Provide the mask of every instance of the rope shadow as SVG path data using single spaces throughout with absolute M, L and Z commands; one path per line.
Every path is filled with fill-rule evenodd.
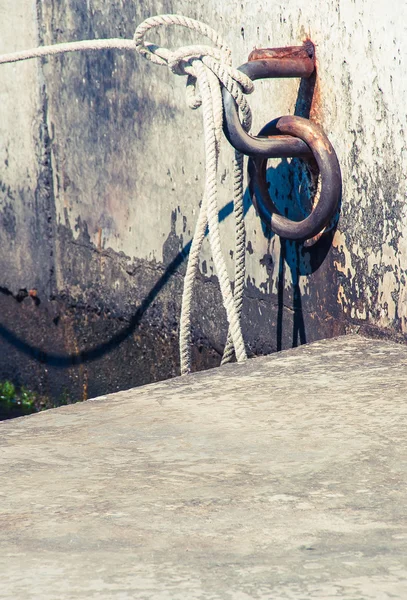
M 303 310 L 302 296 L 300 286 L 300 276 L 310 275 L 316 272 L 324 262 L 330 250 L 338 223 L 341 206 L 341 199 L 337 210 L 324 232 L 315 243 L 310 243 L 280 238 L 280 255 L 278 268 L 276 346 L 277 350 L 283 350 L 284 290 L 286 268 L 289 268 L 292 284 L 292 309 L 293 313 L 292 348 L 307 342 L 307 338 Z M 281 214 L 294 221 L 299 221 L 303 219 L 311 212 L 317 189 L 317 179 L 318 171 L 313 160 L 307 163 L 300 159 L 281 159 L 278 165 L 267 169 L 267 178 L 270 194 L 277 209 Z M 309 119 L 316 85 L 316 72 L 307 79 L 301 79 L 294 111 L 294 115 Z M 274 233 L 262 224 L 263 235 L 270 240 L 274 237 Z M 308 163 L 308 167 L 303 166 Z
M 137 330 L 145 313 L 158 295 L 189 255 L 192 242 L 188 242 L 170 263 L 145 298 L 126 326 L 108 340 L 88 350 L 70 354 L 50 353 L 25 341 L 4 325 L 0 323 L 0 336 L 22 353 L 44 364 L 62 369 L 98 360 L 123 342 Z M 282 350 L 284 298 L 284 277 L 286 264 L 290 270 L 293 287 L 293 308 L 294 312 L 293 331 L 293 347 L 307 342 L 302 306 L 302 299 L 299 284 L 299 276 L 314 273 L 324 261 L 330 249 L 336 225 L 333 224 L 330 231 L 326 233 L 310 248 L 305 247 L 303 243 L 281 239 L 281 246 L 278 279 L 277 350 Z M 290 218 L 304 218 L 304 214 L 298 216 L 298 208 L 305 203 L 306 194 L 300 182 L 298 191 L 300 202 L 292 202 L 292 191 L 295 186 L 293 171 L 295 158 L 289 165 L 288 160 L 282 160 L 279 166 L 267 169 L 267 177 L 270 184 L 276 191 L 275 198 L 276 206 Z M 315 74 L 308 79 L 301 79 L 295 110 L 296 115 L 308 118 L 315 86 Z M 228 218 L 233 212 L 232 200 L 219 211 L 219 223 Z M 252 205 L 249 193 L 247 189 L 244 198 L 244 216 Z M 262 225 L 263 234 L 269 241 L 275 236 Z M 287 186 L 287 181 L 291 190 L 289 194 L 283 195 L 280 190 Z
M 170 263 L 144 299 L 139 307 L 126 326 L 108 340 L 90 349 L 77 353 L 66 354 L 50 353 L 36 346 L 25 341 L 4 325 L 0 323 L 0 336 L 22 353 L 27 356 L 47 365 L 62 369 L 98 360 L 123 342 L 136 331 L 140 324 L 144 315 L 157 296 L 187 258 L 191 248 L 192 241 L 189 241 L 181 250 Z M 219 211 L 219 222 L 225 221 L 233 212 L 233 200 Z M 250 206 L 246 198 L 245 207 L 245 215 Z M 207 230 L 205 236 L 209 235 Z

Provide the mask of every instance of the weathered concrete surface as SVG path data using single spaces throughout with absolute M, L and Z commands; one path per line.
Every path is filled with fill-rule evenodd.
M 125 51 L 70 55 L 0 67 L 1 114 L 0 119 L 0 305 L 2 325 L 0 329 L 0 375 L 48 391 L 56 398 L 67 389 L 77 399 L 170 376 L 177 372 L 177 338 L 184 258 L 194 228 L 203 181 L 202 125 L 200 112 L 186 109 L 183 80 Z M 323 126 L 339 156 L 344 183 L 341 217 L 335 235 L 310 248 L 265 234 L 248 201 L 247 287 L 244 302 L 245 336 L 250 354 L 260 354 L 339 334 L 355 327 L 405 336 L 407 311 L 406 112 L 407 4 L 362 0 L 330 0 L 322 2 L 247 0 L 235 0 L 128 2 L 121 0 L 2 0 L 0 50 L 6 52 L 42 44 L 98 37 L 132 37 L 137 24 L 152 14 L 174 12 L 201 19 L 219 31 L 230 44 L 236 65 L 244 63 L 253 47 L 299 45 L 308 35 L 317 46 L 318 76 L 310 87 L 295 80 L 259 82 L 250 100 L 254 114 L 254 133 L 271 119 L 283 114 L 308 115 Z M 225 340 L 227 327 L 207 246 L 202 257 L 193 333 L 199 368 L 216 364 Z M 312 195 L 312 179 L 303 164 L 284 161 L 270 162 L 270 189 L 281 209 L 299 218 Z M 223 241 L 226 255 L 234 249 L 231 212 L 231 151 L 226 146 L 221 161 L 220 199 Z M 191 40 L 182 30 L 176 28 L 152 38 L 172 47 Z M 25 295 L 35 288 L 37 303 Z M 109 368 L 99 361 L 109 359 Z
M 212 599 L 368 600 L 407 598 L 407 403 L 407 347 L 351 336 L 317 343 L 280 354 L 148 386 L 0 424 L 1 453 L 0 520 L 0 598 L 77 600 L 85 598 Z

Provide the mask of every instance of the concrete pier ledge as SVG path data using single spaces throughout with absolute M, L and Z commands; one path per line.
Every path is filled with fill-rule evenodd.
M 142 599 L 270 600 L 345 599 L 407 599 L 407 347 L 352 335 L 193 375 L 135 389 L 0 424 L 0 598 L 17 600 Z

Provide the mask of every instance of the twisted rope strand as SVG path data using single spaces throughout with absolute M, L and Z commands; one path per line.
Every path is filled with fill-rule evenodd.
M 63 43 L 39 47 L 24 51 L 21 51 L 0 55 L 0 64 L 3 64 L 60 54 L 65 53 L 88 50 L 119 49 L 131 50 L 134 52 L 136 48 L 134 40 L 128 39 L 113 38 L 109 39 L 89 40 L 74 42 Z
M 196 70 L 202 96 L 202 102 L 206 158 L 206 182 L 205 193 L 207 197 L 207 214 L 209 230 L 209 238 L 216 271 L 218 276 L 224 304 L 227 314 L 237 359 L 240 363 L 247 358 L 241 332 L 240 321 L 237 313 L 226 265 L 221 248 L 218 213 L 217 196 L 217 170 L 218 156 L 216 140 L 216 125 L 214 118 L 212 99 L 205 67 L 201 61 L 194 61 L 194 69 Z
M 191 328 L 191 310 L 186 310 L 185 307 L 191 306 L 194 284 L 199 262 L 199 258 L 206 232 L 207 224 L 207 208 L 206 195 L 204 194 L 190 250 L 184 282 L 182 301 L 182 307 L 180 319 L 180 330 L 179 334 L 180 344 L 180 366 L 181 376 L 190 373 L 191 369 L 191 347 L 192 343 Z
M 235 150 L 233 186 L 234 193 L 233 200 L 236 234 L 235 262 L 234 302 L 239 319 L 241 318 L 243 299 L 243 294 L 245 283 L 245 270 L 246 238 L 244 219 L 244 206 L 243 171 L 244 155 Z M 232 360 L 234 353 L 234 347 L 230 327 L 229 328 L 227 340 L 222 359 L 221 365 L 228 363 Z

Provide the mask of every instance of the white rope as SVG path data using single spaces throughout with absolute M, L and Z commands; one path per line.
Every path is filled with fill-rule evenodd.
M 11 63 L 19 61 L 71 52 L 87 50 L 118 49 L 135 50 L 135 44 L 134 40 L 128 39 L 113 38 L 109 39 L 87 40 L 75 42 L 63 43 L 45 46 L 23 51 L 0 55 L 0 64 Z
M 181 375 L 191 372 L 191 304 L 199 257 L 207 227 L 209 228 L 209 240 L 229 324 L 228 334 L 222 364 L 230 361 L 234 353 L 239 363 L 247 359 L 240 322 L 245 275 L 245 234 L 243 208 L 243 156 L 236 152 L 234 166 L 234 212 L 236 224 L 235 281 L 233 293 L 221 247 L 218 215 L 217 192 L 218 162 L 223 122 L 223 111 L 221 89 L 223 85 L 231 94 L 238 104 L 246 131 L 251 127 L 251 113 L 245 95 L 253 91 L 252 80 L 231 66 L 231 51 L 218 33 L 204 23 L 179 15 L 160 15 L 146 20 L 137 27 L 133 40 L 121 39 L 89 40 L 45 46 L 26 51 L 0 55 L 0 64 L 82 50 L 120 49 L 135 50 L 153 63 L 168 67 L 174 74 L 187 76 L 186 91 L 188 107 L 195 109 L 202 105 L 206 159 L 204 194 L 191 247 L 184 283 L 180 324 L 180 349 Z M 155 45 L 144 40 L 146 33 L 155 27 L 177 25 L 187 28 L 207 37 L 215 46 L 201 45 L 186 46 L 173 51 Z
M 235 269 L 234 298 L 236 309 L 239 319 L 241 318 L 245 280 L 245 263 L 246 241 L 244 218 L 244 205 L 243 201 L 244 197 L 243 180 L 243 154 L 235 150 L 234 174 L 233 178 L 235 230 L 236 231 L 235 254 Z M 225 364 L 231 361 L 233 357 L 234 351 L 233 339 L 229 328 L 227 340 L 222 359 L 221 364 Z
M 200 252 L 205 235 L 206 226 L 209 225 L 209 239 L 215 266 L 229 323 L 229 331 L 222 364 L 231 361 L 234 352 L 239 363 L 247 358 L 241 331 L 240 320 L 245 274 L 245 236 L 243 214 L 243 157 L 236 154 L 234 174 L 234 210 L 236 221 L 235 280 L 235 299 L 233 294 L 221 248 L 218 216 L 217 193 L 217 176 L 219 149 L 223 120 L 221 85 L 225 86 L 237 100 L 242 113 L 245 127 L 250 128 L 251 116 L 249 107 L 243 93 L 249 93 L 254 89 L 250 79 L 231 67 L 231 52 L 220 36 L 213 30 L 200 22 L 177 15 L 164 15 L 148 19 L 137 28 L 135 38 L 137 50 L 148 59 L 157 64 L 169 67 L 175 74 L 188 76 L 187 85 L 188 91 L 187 98 L 190 108 L 196 108 L 202 103 L 203 113 L 206 158 L 206 174 L 205 191 L 191 248 L 184 284 L 180 325 L 180 342 L 181 374 L 189 373 L 191 369 L 191 304 L 194 284 Z M 201 33 L 213 41 L 217 48 L 199 45 L 181 48 L 173 52 L 144 41 L 144 37 L 149 30 L 164 25 L 180 25 Z M 201 97 L 197 97 L 196 88 L 198 84 Z

